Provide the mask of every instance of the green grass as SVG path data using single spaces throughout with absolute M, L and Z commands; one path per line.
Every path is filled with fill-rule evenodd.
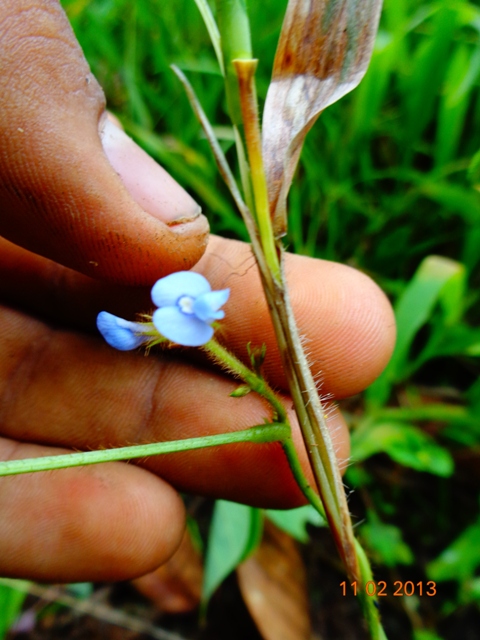
M 466 261 L 471 269 L 478 261 L 480 196 L 469 187 L 466 168 L 480 145 L 479 73 L 480 69 L 480 8 L 476 3 L 443 1 L 437 2 L 386 0 L 376 49 L 368 75 L 354 93 L 326 111 L 308 138 L 291 198 L 289 246 L 297 252 L 348 261 L 385 279 L 409 278 L 423 256 L 435 252 Z M 242 235 L 230 201 L 216 174 L 211 157 L 180 86 L 169 67 L 173 62 L 188 73 L 213 124 L 226 125 L 225 100 L 214 54 L 194 0 L 179 0 L 174 3 L 140 0 L 134 4 L 125 0 L 63 1 L 92 68 L 106 90 L 110 109 L 119 115 L 126 127 L 202 201 L 215 230 Z M 260 58 L 259 95 L 264 99 L 285 3 L 271 0 L 250 5 L 255 55 Z M 225 145 L 232 144 L 227 131 Z

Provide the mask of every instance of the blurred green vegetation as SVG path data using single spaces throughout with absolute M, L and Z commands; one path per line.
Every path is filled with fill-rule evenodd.
M 8 631 L 16 621 L 19 615 L 26 597 L 25 591 L 6 585 L 0 583 L 0 640 L 4 640 Z
M 479 0 L 386 0 L 370 70 L 358 89 L 325 112 L 308 136 L 289 200 L 290 228 L 286 243 L 292 251 L 347 263 L 366 272 L 380 284 L 394 302 L 400 335 L 392 363 L 364 397 L 345 406 L 352 429 L 352 464 L 346 482 L 355 487 L 365 506 L 354 506 L 367 519 L 360 532 L 375 558 L 379 574 L 387 579 L 447 581 L 435 600 L 418 599 L 400 603 L 415 638 L 435 637 L 434 629 L 459 631 L 468 610 L 479 624 L 480 589 L 477 574 L 480 567 L 478 509 L 480 454 L 480 332 L 478 326 L 480 314 L 480 6 Z M 126 129 L 192 193 L 205 209 L 214 232 L 246 239 L 245 231 L 222 182 L 181 87 L 168 65 L 174 63 L 187 73 L 231 161 L 235 163 L 221 76 L 207 33 L 194 0 L 135 0 L 62 0 L 93 71 L 106 91 L 109 108 L 118 116 Z M 260 101 L 264 101 L 286 0 L 264 0 L 250 5 L 254 52 L 259 59 L 258 85 Z M 386 616 L 387 629 L 395 639 L 395 629 Z
M 471 189 L 467 171 L 474 154 L 480 149 L 480 117 L 478 83 L 480 63 L 478 2 L 386 0 L 374 56 L 367 76 L 355 92 L 327 110 L 308 137 L 290 202 L 290 248 L 296 252 L 346 261 L 374 273 L 395 293 L 399 281 L 411 276 L 422 256 L 435 252 L 465 262 L 470 270 L 479 263 L 480 224 L 478 218 L 480 195 Z M 193 0 L 163 3 L 158 0 L 93 0 L 64 0 L 64 5 L 93 70 L 106 92 L 110 109 L 119 116 L 125 126 L 202 201 L 215 229 L 244 236 L 224 187 L 219 182 L 207 148 L 180 85 L 168 66 L 173 63 L 188 73 L 206 111 L 227 146 L 231 144 L 221 78 L 212 47 Z M 267 0 L 250 6 L 255 55 L 259 58 L 259 96 L 264 99 L 286 0 Z

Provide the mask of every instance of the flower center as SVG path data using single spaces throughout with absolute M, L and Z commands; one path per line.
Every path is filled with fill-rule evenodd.
M 183 314 L 192 315 L 194 314 L 193 308 L 194 302 L 194 298 L 189 296 L 185 295 L 179 298 L 177 302 L 178 306 Z

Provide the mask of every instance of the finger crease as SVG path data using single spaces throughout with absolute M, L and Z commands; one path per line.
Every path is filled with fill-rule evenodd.
M 134 436 L 134 442 L 141 444 L 151 442 L 151 435 L 153 432 L 152 426 L 154 421 L 154 417 L 157 413 L 158 409 L 158 392 L 163 383 L 168 365 L 165 361 L 159 359 L 156 361 L 155 374 L 152 370 L 152 377 L 148 392 L 146 391 L 142 414 L 137 430 Z
M 3 388 L 0 392 L 0 423 L 7 432 L 10 428 L 15 428 L 16 436 L 21 439 L 25 435 L 17 429 L 17 425 L 10 424 L 19 409 L 19 403 L 29 403 L 29 391 L 42 371 L 42 366 L 49 348 L 53 330 L 46 326 L 42 326 L 30 340 L 23 346 L 26 348 L 15 349 L 16 364 L 10 370 L 3 381 Z

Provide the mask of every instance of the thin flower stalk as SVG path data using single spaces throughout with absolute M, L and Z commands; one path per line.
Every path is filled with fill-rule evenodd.
M 291 433 L 289 425 L 278 423 L 267 425 L 258 425 L 244 430 L 231 433 L 212 435 L 173 441 L 99 450 L 26 459 L 11 460 L 0 463 L 0 477 L 98 464 L 108 462 L 138 459 L 153 456 L 176 453 L 244 442 L 261 443 L 280 442 Z
M 284 405 L 265 380 L 264 378 L 259 376 L 253 371 L 246 366 L 224 347 L 215 340 L 210 340 L 201 348 L 209 355 L 213 362 L 219 365 L 228 372 L 239 378 L 253 391 L 264 397 L 273 408 L 274 414 L 272 421 L 288 424 L 288 417 Z

